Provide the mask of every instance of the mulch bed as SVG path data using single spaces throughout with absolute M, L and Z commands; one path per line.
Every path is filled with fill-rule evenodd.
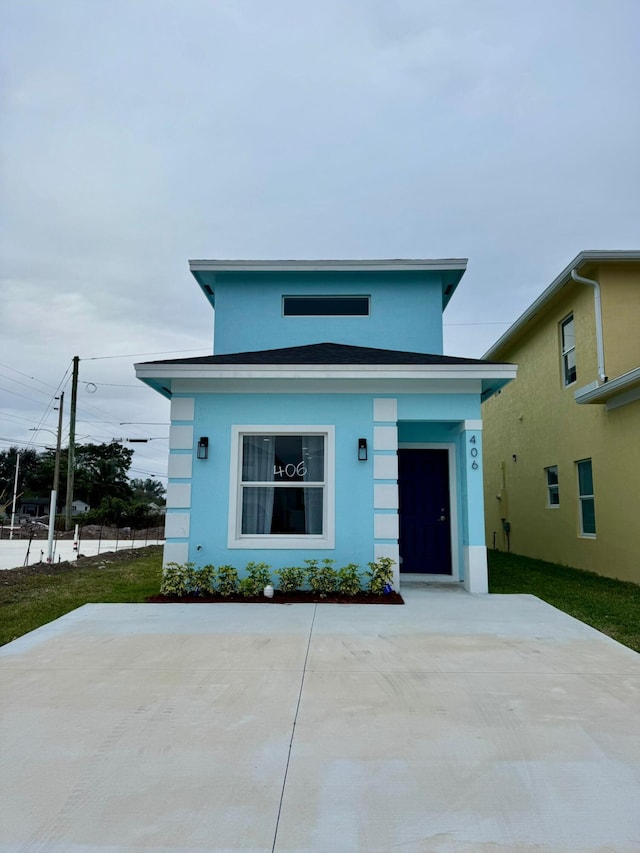
M 253 603 L 276 604 L 311 603 L 386 605 L 403 605 L 404 601 L 401 595 L 396 592 L 378 595 L 362 592 L 354 596 L 347 596 L 336 594 L 329 595 L 322 597 L 309 591 L 302 591 L 286 594 L 276 590 L 272 599 L 264 596 L 255 596 L 247 597 L 237 594 L 226 597 L 211 595 L 187 595 L 183 596 L 171 595 L 159 595 L 147 597 L 145 601 L 151 603 Z

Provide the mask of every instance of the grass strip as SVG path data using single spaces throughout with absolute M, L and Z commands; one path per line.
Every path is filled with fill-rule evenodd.
M 0 646 L 87 603 L 127 603 L 144 602 L 147 597 L 158 594 L 161 577 L 162 546 L 149 546 L 145 548 L 117 552 L 49 566 L 43 565 L 0 572 Z M 572 568 L 505 552 L 489 551 L 489 588 L 492 593 L 527 593 L 532 594 L 640 653 L 640 586 Z
M 87 603 L 108 603 L 143 602 L 147 597 L 158 593 L 161 576 L 162 546 L 149 546 L 145 548 L 103 554 L 96 557 L 81 558 L 76 561 L 51 565 L 39 565 L 25 568 L 0 571 L 0 646 Z
M 607 578 L 594 573 L 505 552 L 489 551 L 489 589 L 491 593 L 530 593 L 640 653 L 640 586 L 633 583 Z

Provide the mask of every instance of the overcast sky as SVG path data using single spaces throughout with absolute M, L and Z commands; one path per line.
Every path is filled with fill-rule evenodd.
M 96 441 L 133 437 L 153 438 L 136 452 L 134 476 L 166 474 L 168 403 L 134 379 L 134 361 L 210 353 L 213 316 L 188 271 L 189 258 L 286 258 L 469 257 L 469 267 L 445 315 L 445 351 L 451 355 L 479 357 L 581 249 L 640 249 L 640 49 L 640 2 L 634 0 L 155 0 L 0 0 L 0 51 L 3 57 L 0 144 L 1 160 L 0 449 L 16 443 L 51 444 L 52 433 L 28 431 L 39 424 L 55 431 L 51 397 L 76 354 L 81 356 L 78 435 Z

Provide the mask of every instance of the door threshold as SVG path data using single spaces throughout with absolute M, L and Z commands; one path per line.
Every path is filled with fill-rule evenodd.
M 457 585 L 462 583 L 462 580 L 455 578 L 451 575 L 447 574 L 413 573 L 404 573 L 400 572 L 400 584 L 414 582 L 427 584 L 431 583 L 436 584 L 446 584 Z

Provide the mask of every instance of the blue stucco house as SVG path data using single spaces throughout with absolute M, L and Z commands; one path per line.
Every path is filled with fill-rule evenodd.
M 304 559 L 332 557 L 338 567 L 352 561 L 362 566 L 385 555 L 394 558 L 396 589 L 405 575 L 463 583 L 470 592 L 487 592 L 486 548 L 484 538 L 481 401 L 516 376 L 513 365 L 443 355 L 442 314 L 466 270 L 466 259 L 413 260 L 281 261 L 192 260 L 190 269 L 215 315 L 213 355 L 136 364 L 136 376 L 170 400 L 171 420 L 164 561 L 233 564 L 241 571 L 248 561 L 267 561 L 274 569 L 301 564 Z

